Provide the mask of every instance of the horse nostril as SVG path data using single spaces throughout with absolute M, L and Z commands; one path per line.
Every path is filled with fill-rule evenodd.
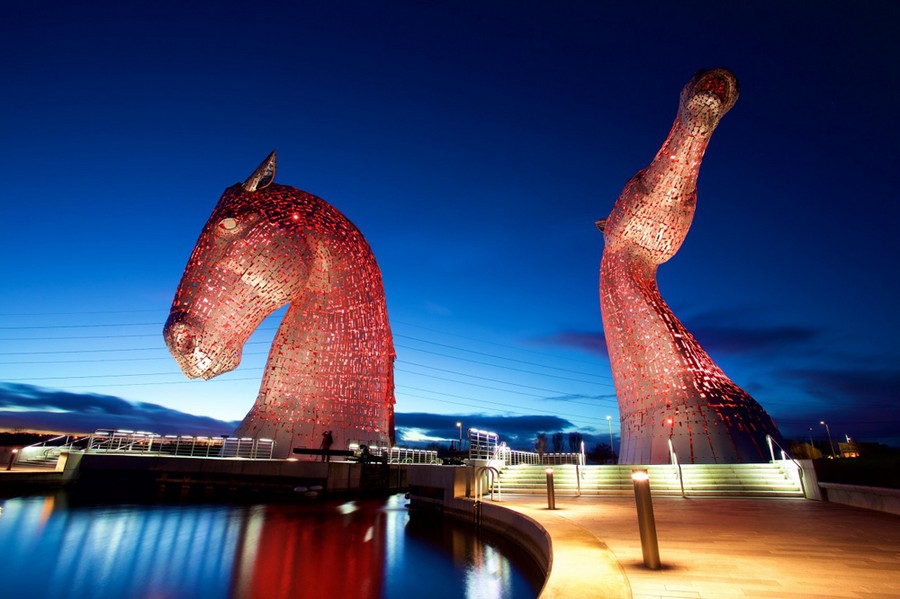
M 174 338 L 174 344 L 177 351 L 182 354 L 192 353 L 195 345 L 195 336 L 189 331 L 188 331 L 184 325 L 178 325 L 180 330 L 176 330 Z
M 177 316 L 173 315 L 168 321 L 164 329 L 164 336 L 167 344 L 173 353 L 184 355 L 193 352 L 196 342 L 196 335 L 190 325 Z

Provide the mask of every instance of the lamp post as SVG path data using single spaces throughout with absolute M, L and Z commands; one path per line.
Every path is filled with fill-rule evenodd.
M 833 443 L 832 438 L 830 433 L 830 429 L 827 422 L 823 420 L 824 421 L 820 421 L 820 424 L 825 426 L 829 443 L 829 445 L 833 458 L 837 457 L 835 452 Z
M 459 440 L 458 450 L 462 452 L 462 423 L 460 422 L 456 422 L 456 427 L 458 428 Z

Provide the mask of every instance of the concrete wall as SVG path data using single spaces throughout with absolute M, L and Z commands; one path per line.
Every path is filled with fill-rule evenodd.
M 801 465 L 802 471 L 803 486 L 805 497 L 812 500 L 824 501 L 825 499 L 820 489 L 816 472 L 813 460 L 805 459 L 798 459 L 797 462 Z
M 900 490 L 876 487 L 820 482 L 819 486 L 823 491 L 827 501 L 900 515 Z
M 478 502 L 476 512 L 476 504 L 472 498 L 474 467 L 460 466 L 412 465 L 408 472 L 409 490 L 412 508 L 429 506 L 457 519 L 477 524 L 511 540 L 526 550 L 540 567 L 546 577 L 550 572 L 552 564 L 552 547 L 549 534 L 541 525 L 527 516 L 490 502 Z

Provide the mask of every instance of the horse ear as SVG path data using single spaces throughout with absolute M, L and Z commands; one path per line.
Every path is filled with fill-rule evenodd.
M 595 222 L 595 226 L 599 231 L 604 232 L 607 224 L 608 219 L 604 218 L 605 219 L 600 219 Z
M 248 179 L 242 185 L 244 190 L 250 192 L 257 191 L 266 187 L 271 184 L 274 180 L 276 172 L 276 152 L 273 150 Z

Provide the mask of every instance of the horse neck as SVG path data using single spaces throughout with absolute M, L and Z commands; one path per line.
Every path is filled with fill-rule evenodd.
M 601 265 L 600 294 L 603 323 L 612 370 L 616 381 L 623 381 L 625 389 L 619 390 L 627 395 L 641 395 L 647 381 L 652 381 L 655 392 L 663 393 L 693 385 L 693 380 L 701 375 L 727 378 L 675 315 L 659 293 L 656 278 L 656 266 L 625 250 L 604 253 Z
M 393 360 L 394 351 L 380 274 L 374 261 L 357 259 L 351 268 L 340 257 L 320 246 L 305 288 L 294 297 L 272 343 L 261 392 L 289 389 L 299 392 L 312 392 L 309 387 L 338 376 L 340 372 L 366 372 L 365 365 L 380 361 L 386 355 Z

